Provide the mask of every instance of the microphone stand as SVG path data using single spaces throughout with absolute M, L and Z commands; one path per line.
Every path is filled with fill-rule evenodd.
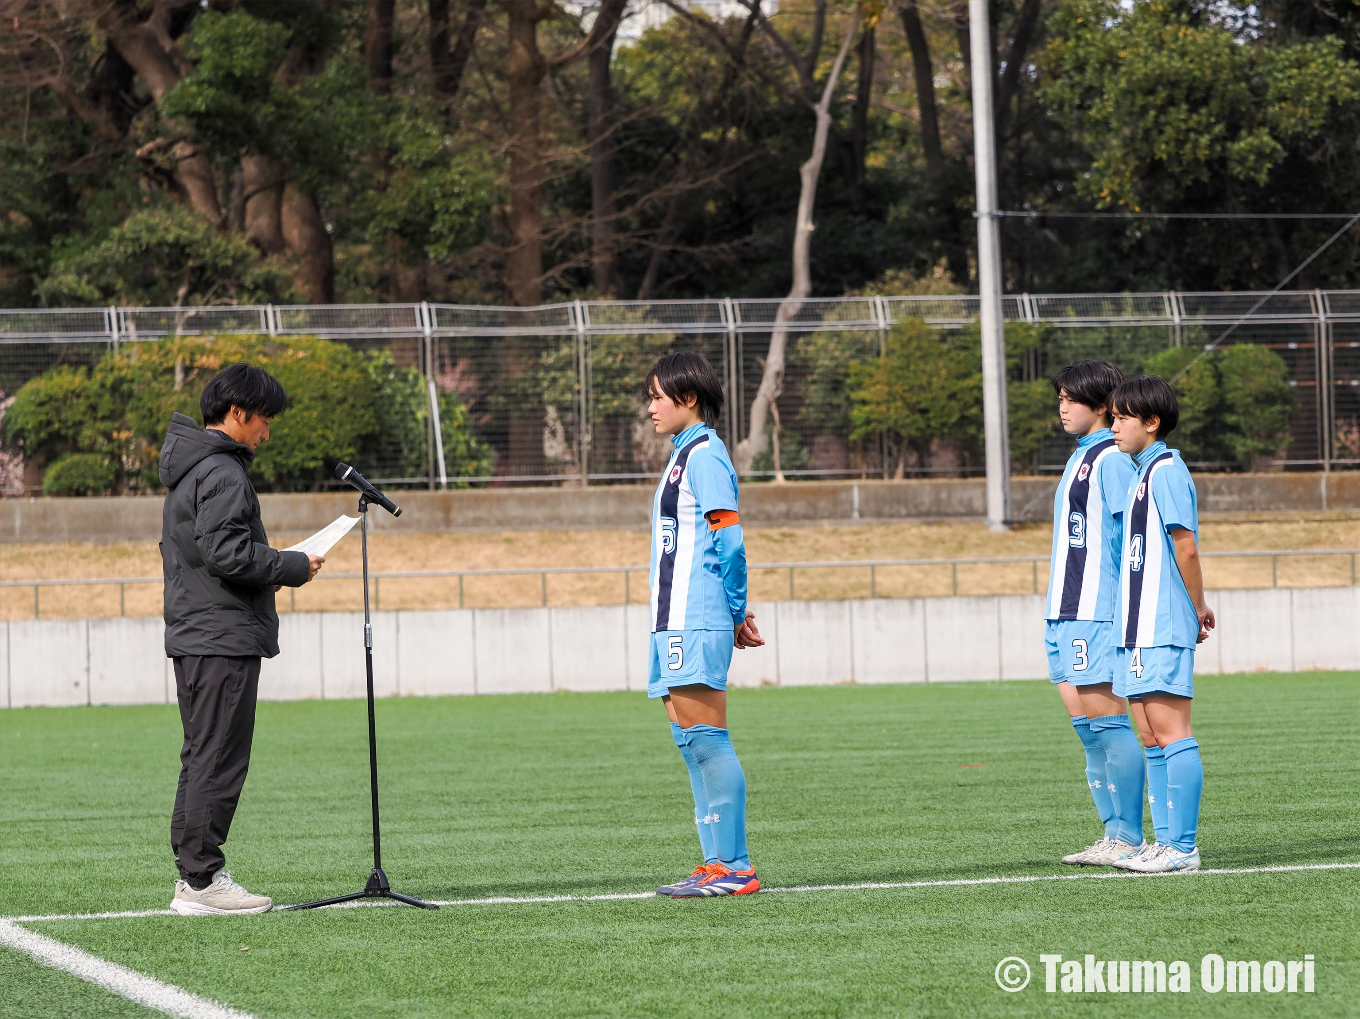
M 439 909 L 437 905 L 392 890 L 387 876 L 382 868 L 381 854 L 375 716 L 374 675 L 371 620 L 370 615 L 367 528 L 368 497 L 361 494 L 358 506 L 361 521 L 364 609 L 364 639 L 366 660 L 368 725 L 372 818 L 373 852 L 373 867 L 363 890 L 316 901 L 280 907 L 285 910 L 312 909 L 367 898 L 385 898 L 430 910 Z

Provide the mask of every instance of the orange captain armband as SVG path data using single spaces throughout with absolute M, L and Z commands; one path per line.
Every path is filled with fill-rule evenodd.
M 714 531 L 731 526 L 740 524 L 738 512 L 734 510 L 714 510 L 705 514 L 705 518 L 708 522 L 710 530 Z

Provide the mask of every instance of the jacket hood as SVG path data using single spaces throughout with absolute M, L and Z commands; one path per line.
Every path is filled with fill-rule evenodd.
M 253 452 L 246 446 L 233 440 L 220 430 L 201 428 L 192 418 L 176 412 L 173 416 L 159 458 L 159 478 L 162 485 L 168 488 L 174 487 L 204 459 L 213 454 L 226 453 L 238 456 L 247 465 L 253 458 Z

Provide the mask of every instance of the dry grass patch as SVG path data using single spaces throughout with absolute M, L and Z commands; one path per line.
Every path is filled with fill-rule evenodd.
M 758 568 L 761 563 L 1048 555 L 1049 528 L 1030 524 L 996 535 L 975 523 L 887 523 L 746 529 L 753 600 L 789 599 L 789 571 Z M 645 532 L 621 530 L 468 532 L 373 535 L 369 546 L 375 572 L 594 566 L 642 566 L 647 561 L 649 537 Z M 1360 514 L 1337 512 L 1329 514 L 1280 514 L 1207 517 L 1201 528 L 1205 551 L 1223 551 L 1360 547 Z M 158 576 L 162 567 L 156 543 L 6 545 L 0 559 L 0 580 Z M 946 596 L 956 590 L 963 594 L 1024 593 L 1046 589 L 1047 565 L 1024 564 L 884 567 L 873 570 L 872 590 L 881 597 Z M 387 579 L 377 587 L 378 606 L 384 609 L 450 608 L 466 607 L 504 607 L 542 604 L 545 578 L 533 574 L 510 577 L 481 577 L 459 578 Z M 148 583 L 120 588 L 113 584 L 41 589 L 40 610 L 43 618 L 158 614 L 161 609 L 160 583 Z M 547 603 L 559 605 L 620 604 L 626 595 L 622 574 L 547 576 Z M 792 597 L 811 599 L 868 597 L 871 592 L 870 570 L 859 567 L 795 571 Z M 324 579 L 278 598 L 283 611 L 355 610 L 361 607 L 361 587 L 356 579 Z M 1350 557 L 1302 557 L 1278 560 L 1277 582 L 1282 586 L 1344 585 L 1353 582 Z M 1271 586 L 1272 566 L 1270 559 L 1206 560 L 1204 567 L 1211 588 Z M 359 540 L 354 533 L 333 551 L 321 577 L 360 571 Z M 33 588 L 0 588 L 0 615 L 8 619 L 33 617 Z M 644 604 L 648 595 L 645 571 L 628 576 L 627 599 Z M 275 544 L 288 545 L 302 535 L 280 534 Z

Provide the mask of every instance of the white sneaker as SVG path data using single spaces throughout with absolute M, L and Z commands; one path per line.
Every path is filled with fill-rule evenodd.
M 269 911 L 273 904 L 269 897 L 253 894 L 234 881 L 226 869 L 217 872 L 211 884 L 202 890 L 195 890 L 184 880 L 176 880 L 174 897 L 170 905 L 172 911 L 181 915 L 212 915 L 257 914 Z
M 1061 860 L 1062 864 L 1079 865 L 1086 863 L 1085 857 L 1089 854 L 1104 854 L 1113 846 L 1116 840 L 1106 838 L 1102 839 L 1080 851 L 1064 856 Z
M 1103 839 L 1076 857 L 1075 864 L 1087 866 L 1103 866 L 1114 865 L 1118 862 L 1142 850 L 1142 846 L 1134 846 L 1122 840 L 1116 839 Z
M 1182 852 L 1169 845 L 1158 846 L 1158 852 L 1149 856 L 1125 861 L 1124 868 L 1134 872 L 1153 874 L 1198 871 L 1201 865 L 1200 853 L 1197 847 L 1188 853 Z
M 1140 860 L 1147 861 L 1160 854 L 1166 846 L 1155 841 L 1151 843 L 1147 843 L 1137 852 L 1129 855 L 1113 863 L 1112 866 L 1121 869 L 1131 869 L 1131 862 Z

